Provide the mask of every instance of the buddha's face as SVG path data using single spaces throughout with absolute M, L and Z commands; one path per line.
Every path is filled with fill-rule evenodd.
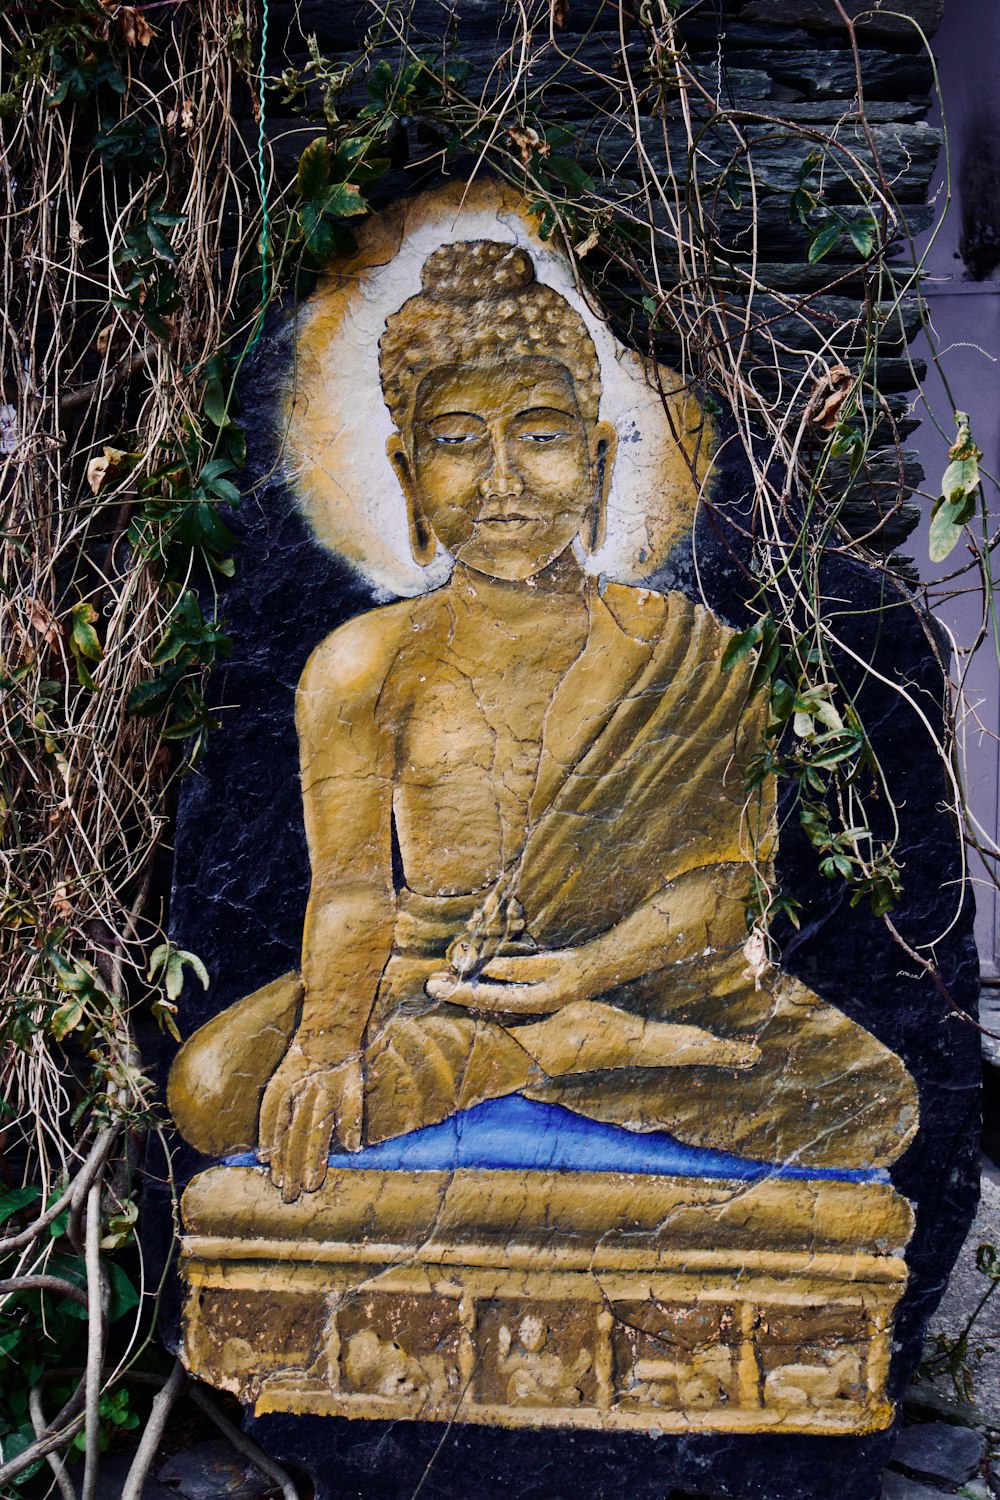
M 415 396 L 411 431 L 392 437 L 388 450 L 406 494 L 414 555 L 425 564 L 433 555 L 435 538 L 460 562 L 480 572 L 509 581 L 533 578 L 564 553 L 578 535 L 589 549 L 599 545 L 616 438 L 609 424 L 584 420 L 569 371 L 556 361 L 541 357 L 520 357 L 495 362 L 441 367 L 424 377 Z

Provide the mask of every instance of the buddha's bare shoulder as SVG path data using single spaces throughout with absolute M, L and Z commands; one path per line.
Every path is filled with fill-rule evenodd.
M 377 698 L 391 669 L 403 650 L 426 625 L 429 608 L 427 596 L 378 607 L 354 617 L 333 631 L 315 649 L 305 665 L 298 686 L 298 700 L 335 698 L 344 703 Z

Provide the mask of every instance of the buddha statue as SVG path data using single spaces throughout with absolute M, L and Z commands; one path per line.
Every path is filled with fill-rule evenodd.
M 213 1156 L 254 1146 L 287 1202 L 322 1187 L 331 1151 L 352 1153 L 514 1092 L 632 1131 L 667 1131 L 681 1142 L 804 1167 L 873 1168 L 895 1160 L 917 1128 L 916 1089 L 901 1060 L 868 1032 L 781 970 L 747 968 L 745 914 L 752 864 L 774 856 L 774 785 L 747 799 L 744 770 L 759 744 L 763 706 L 749 691 L 752 662 L 722 673 L 719 662 L 731 632 L 707 609 L 681 596 L 594 579 L 583 563 L 602 543 L 617 433 L 598 416 L 602 382 L 596 350 L 582 318 L 557 291 L 537 282 L 530 253 L 513 245 L 481 241 L 441 245 L 423 264 L 422 289 L 389 318 L 379 346 L 382 391 L 396 430 L 387 446 L 416 562 L 426 566 L 443 548 L 455 562 L 448 583 L 422 596 L 374 608 L 336 629 L 308 659 L 295 699 L 311 877 L 299 973 L 282 976 L 209 1022 L 185 1043 L 170 1073 L 169 1106 L 184 1137 Z

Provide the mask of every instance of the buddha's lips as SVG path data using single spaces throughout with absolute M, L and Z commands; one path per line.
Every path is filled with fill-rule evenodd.
M 481 526 L 497 527 L 511 530 L 520 529 L 525 526 L 541 523 L 542 517 L 513 513 L 504 515 L 488 515 L 480 517 L 477 524 Z

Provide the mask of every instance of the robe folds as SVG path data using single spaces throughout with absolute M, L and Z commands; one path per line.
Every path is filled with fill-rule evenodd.
M 540 762 L 523 845 L 492 893 L 436 897 L 399 890 L 393 943 L 364 1038 L 364 1141 L 374 1143 L 438 1121 L 490 1098 L 517 1092 L 632 1131 L 667 1131 L 681 1141 L 764 1161 L 827 1168 L 872 1168 L 895 1160 L 917 1129 L 917 1088 L 900 1059 L 866 1030 L 777 968 L 755 979 L 742 952 L 753 858 L 766 868 L 775 851 L 775 793 L 771 780 L 747 797 L 745 768 L 759 747 L 763 708 L 749 693 L 751 661 L 721 672 L 721 655 L 732 634 L 711 612 L 681 596 L 611 584 L 591 591 L 589 640 L 556 689 L 545 718 Z M 722 1038 L 755 1043 L 761 1055 L 753 1067 L 628 1065 L 548 1078 L 518 1040 L 519 1019 L 487 1017 L 427 996 L 426 980 L 448 966 L 448 950 L 464 939 L 481 957 L 572 948 L 599 937 L 651 899 L 692 916 L 654 971 L 595 998 L 643 1019 L 699 1026 Z M 281 1058 L 274 1039 L 292 1034 L 299 992 L 297 975 L 289 975 L 242 1001 L 245 1023 L 253 1007 L 271 1040 L 269 1071 Z M 208 1024 L 220 1056 L 225 1052 L 225 1015 Z

